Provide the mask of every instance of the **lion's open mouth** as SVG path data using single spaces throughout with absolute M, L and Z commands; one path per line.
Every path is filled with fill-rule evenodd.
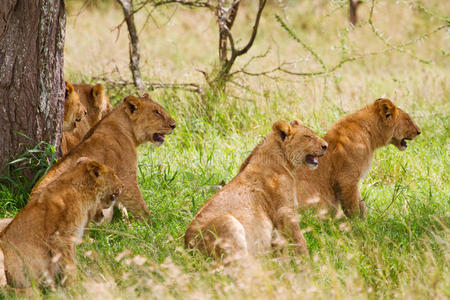
M 153 139 L 155 142 L 162 143 L 165 141 L 165 137 L 164 134 L 159 133 L 155 133 L 153 136 Z
M 308 168 L 313 170 L 316 169 L 319 163 L 318 158 L 318 156 L 311 155 L 307 155 L 305 158 L 305 161 L 308 167 Z
M 401 139 L 400 143 L 400 147 L 398 147 L 400 151 L 401 150 L 402 151 L 406 149 L 408 145 L 407 144 L 407 140 L 413 140 L 410 138 L 405 138 Z

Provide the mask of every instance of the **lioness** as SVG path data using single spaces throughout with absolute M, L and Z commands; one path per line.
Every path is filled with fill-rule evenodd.
M 296 245 L 296 250 L 301 253 L 307 253 L 306 243 L 298 223 L 296 211 L 297 201 L 295 186 L 296 177 L 295 172 L 299 167 L 305 165 L 312 169 L 317 167 L 318 158 L 324 154 L 328 144 L 295 119 L 291 124 L 283 121 L 278 121 L 273 124 L 271 133 L 256 147 L 245 161 L 238 175 L 229 183 L 225 186 L 201 208 L 187 229 L 185 236 L 185 243 L 188 248 L 197 248 L 214 256 L 226 255 L 228 261 L 249 254 L 254 255 L 267 250 L 271 247 L 272 237 L 275 231 L 293 239 Z
M 74 84 L 73 86 L 75 91 L 79 96 L 80 101 L 87 111 L 87 115 L 77 125 L 75 129 L 66 134 L 65 145 L 63 150 L 63 154 L 67 154 L 72 149 L 80 142 L 90 129 L 108 113 L 113 110 L 109 99 L 105 93 L 103 85 L 97 83 L 95 86 L 87 84 Z
M 358 183 L 369 172 L 374 152 L 377 148 L 390 144 L 395 145 L 401 152 L 407 148 L 407 140 L 412 140 L 421 133 L 420 129 L 412 120 L 409 115 L 396 106 L 389 99 L 378 99 L 373 104 L 345 117 L 334 124 L 326 134 L 324 138 L 330 147 L 322 159 L 320 165 L 316 171 L 312 172 L 302 168 L 298 170 L 297 192 L 300 206 L 307 207 L 321 207 L 334 212 L 341 205 L 345 214 L 349 216 L 360 214 L 365 217 L 366 212 L 366 205 L 362 200 L 358 187 Z
M 117 200 L 140 217 L 150 214 L 138 186 L 136 173 L 137 165 L 137 154 L 136 147 L 143 143 L 150 141 L 157 145 L 163 144 L 166 134 L 170 134 L 176 126 L 175 122 L 162 106 L 150 99 L 149 94 L 145 94 L 140 98 L 131 95 L 124 98 L 123 102 L 107 115 L 91 129 L 81 142 L 49 170 L 48 174 L 44 177 L 40 183 L 33 188 L 30 198 L 42 188 L 73 166 L 80 157 L 88 157 L 112 168 L 125 186 L 123 192 Z
M 95 216 L 98 207 L 107 208 L 114 204 L 115 198 L 121 191 L 122 185 L 112 169 L 104 165 L 86 158 L 81 158 L 77 164 L 61 175 L 54 181 L 41 190 L 37 199 L 28 203 L 5 229 L 0 235 L 0 247 L 4 261 L 4 273 L 8 284 L 18 288 L 25 288 L 30 287 L 32 281 L 38 282 L 44 279 L 52 281 L 57 273 L 64 271 L 66 266 L 75 266 L 75 244 L 82 238 L 84 229 L 88 222 Z

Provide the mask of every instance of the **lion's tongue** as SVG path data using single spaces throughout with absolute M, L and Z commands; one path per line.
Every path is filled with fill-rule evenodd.
M 318 163 L 318 157 L 310 155 L 307 155 L 306 158 L 306 162 L 313 165 L 318 165 L 319 161 Z

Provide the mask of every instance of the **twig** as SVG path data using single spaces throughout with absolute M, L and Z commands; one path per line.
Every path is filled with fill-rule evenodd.
M 371 29 L 377 38 L 383 42 L 386 46 L 399 52 L 404 53 L 421 62 L 425 64 L 429 64 L 432 62 L 423 59 L 404 49 L 403 49 L 408 43 L 403 44 L 399 46 L 394 45 L 392 44 L 384 38 L 382 36 L 376 28 L 373 23 L 373 15 L 375 3 L 375 0 L 372 0 L 371 3 L 370 13 L 369 15 L 368 24 L 370 25 Z M 447 27 L 447 25 L 442 25 L 435 30 L 430 33 L 433 33 Z M 428 36 L 431 34 L 427 34 L 426 36 Z M 424 34 L 423 37 L 425 37 L 425 36 Z
M 282 20 L 278 15 L 274 15 L 277 21 L 282 27 L 293 39 L 304 47 L 307 51 L 311 53 L 316 60 L 320 63 L 323 69 L 323 72 L 327 72 L 327 68 L 325 64 L 318 54 L 310 47 L 299 38 L 297 36 Z
M 159 83 L 143 81 L 143 85 L 144 89 L 151 89 L 149 90 L 158 89 L 180 89 L 197 93 L 202 94 L 203 91 L 200 85 L 195 83 Z M 129 81 L 120 79 L 121 80 L 114 80 L 104 77 L 94 77 L 94 79 L 102 81 L 107 84 L 115 86 L 127 86 L 134 85 L 134 83 Z
M 234 72 L 233 74 L 240 73 L 250 76 L 264 76 L 271 78 L 270 74 L 279 71 L 290 75 L 301 76 L 314 76 L 327 75 L 342 67 L 345 63 L 351 62 L 371 56 L 381 55 L 392 50 L 393 49 L 410 55 L 422 62 L 427 63 L 431 63 L 419 58 L 405 50 L 403 48 L 416 43 L 434 34 L 447 27 L 447 25 L 443 25 L 439 26 L 433 30 L 413 39 L 398 45 L 394 45 L 384 40 L 378 33 L 374 26 L 373 28 L 376 35 L 384 41 L 387 47 L 382 50 L 367 53 L 350 57 L 343 56 L 337 64 L 333 66 L 326 66 L 324 62 L 316 52 L 299 38 L 281 19 L 277 14 L 275 17 L 282 27 L 282 28 L 286 30 L 291 37 L 300 44 L 310 53 L 311 53 L 322 66 L 322 71 L 304 72 L 296 72 L 283 68 L 290 63 L 282 63 L 278 66 L 266 71 L 258 72 L 250 72 L 242 68 Z M 373 13 L 373 7 L 372 5 L 371 14 L 369 20 L 369 24 L 371 21 L 371 17 Z

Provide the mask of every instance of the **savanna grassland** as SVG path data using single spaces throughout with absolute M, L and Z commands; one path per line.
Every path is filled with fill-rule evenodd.
M 105 226 L 93 226 L 77 250 L 79 265 L 78 279 L 54 290 L 35 290 L 35 297 L 63 298 L 252 299 L 390 299 L 446 299 L 450 297 L 449 249 L 450 203 L 449 167 L 450 144 L 450 38 L 448 28 L 436 29 L 448 23 L 450 4 L 445 1 L 425 1 L 422 7 L 417 1 L 375 1 L 371 25 L 368 21 L 372 2 L 364 2 L 359 9 L 360 23 L 353 28 L 348 22 L 347 1 L 270 1 L 264 11 L 256 41 L 248 54 L 238 59 L 233 70 L 245 69 L 248 74 L 272 70 L 284 62 L 287 70 L 308 73 L 326 70 L 324 75 L 298 76 L 275 71 L 263 77 L 237 73 L 224 94 L 209 93 L 201 70 L 211 73 L 218 62 L 218 33 L 213 13 L 207 10 L 168 6 L 153 11 L 152 17 L 147 17 L 151 9 L 141 11 L 136 15 L 141 44 L 141 68 L 144 79 L 151 82 L 178 83 L 195 83 L 203 85 L 203 95 L 182 90 L 159 89 L 151 92 L 152 97 L 166 108 L 177 122 L 177 128 L 158 149 L 147 143 L 139 148 L 138 178 L 142 193 L 152 213 L 152 226 L 133 220 L 130 226 L 118 219 Z M 310 255 L 300 258 L 292 253 L 271 253 L 239 266 L 222 267 L 200 253 L 184 250 L 183 236 L 187 226 L 203 203 L 214 194 L 219 185 L 231 181 L 245 158 L 262 137 L 269 132 L 273 121 L 299 119 L 321 135 L 337 120 L 384 95 L 410 114 L 423 131 L 402 153 L 392 146 L 377 150 L 371 170 L 360 187 L 369 210 L 367 219 L 325 218 L 306 211 L 301 214 L 300 226 L 305 232 Z M 77 1 L 67 1 L 67 20 L 65 50 L 65 75 L 69 82 L 98 82 L 100 78 L 112 80 L 130 80 L 128 65 L 128 40 L 126 27 L 116 30 L 122 19 L 121 10 L 112 0 L 86 5 Z M 242 8 L 232 30 L 239 46 L 249 38 L 257 1 L 248 1 Z M 27 196 L 2 188 L 0 194 L 0 216 L 14 216 L 24 203 Z M 125 95 L 136 92 L 131 86 L 115 86 L 105 82 L 111 101 L 116 105 Z M 276 19 L 276 14 L 302 42 L 295 41 Z

